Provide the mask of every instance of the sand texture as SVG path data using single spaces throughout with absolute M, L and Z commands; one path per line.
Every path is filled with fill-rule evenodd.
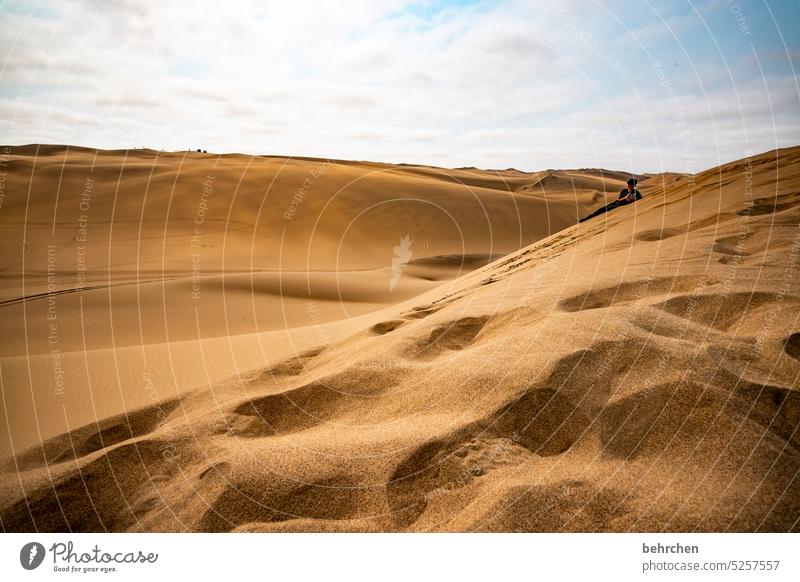
M 800 513 L 800 147 L 773 151 L 692 175 L 650 175 L 639 184 L 645 199 L 579 225 L 577 219 L 616 196 L 628 175 L 602 170 L 492 171 L 273 157 L 96 150 L 26 145 L 10 155 L 0 221 L 0 377 L 2 381 L 0 521 L 5 531 L 799 531 Z

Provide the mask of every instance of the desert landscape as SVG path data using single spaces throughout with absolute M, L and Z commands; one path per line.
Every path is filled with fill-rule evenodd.
M 631 174 L 612 170 L 486 170 L 290 157 L 29 145 L 3 147 L 4 186 L 0 209 L 0 379 L 3 397 L 0 433 L 0 525 L 7 532 L 363 532 L 408 531 L 495 532 L 797 532 L 800 521 L 800 147 L 772 150 L 694 174 L 637 174 L 643 200 L 578 225 L 579 219 L 616 196 Z

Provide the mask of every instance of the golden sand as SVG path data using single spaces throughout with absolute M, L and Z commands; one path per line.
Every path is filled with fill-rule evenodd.
M 627 175 L 597 170 L 528 173 L 268 157 L 112 152 L 32 145 L 11 155 L 0 223 L 2 259 L 0 375 L 3 395 L 0 518 L 6 531 L 792 531 L 800 530 L 800 148 L 776 150 L 690 176 L 654 175 L 639 184 L 645 199 L 582 224 L 576 220 L 618 193 Z

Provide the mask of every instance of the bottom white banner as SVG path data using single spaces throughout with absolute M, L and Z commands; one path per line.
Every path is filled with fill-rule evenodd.
M 97 579 L 108 580 L 179 580 L 196 574 L 199 581 L 257 575 L 259 580 L 324 580 L 373 581 L 418 579 L 425 580 L 482 580 L 512 577 L 516 580 L 598 579 L 603 580 L 800 580 L 799 537 L 795 534 L 3 534 L 0 538 L 0 572 L 3 580 Z

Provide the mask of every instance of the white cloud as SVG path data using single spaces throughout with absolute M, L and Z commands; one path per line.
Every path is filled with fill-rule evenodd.
M 70 143 L 103 147 L 202 147 L 211 151 L 237 151 L 426 163 L 534 169 L 563 166 L 601 166 L 643 170 L 685 169 L 680 136 L 676 134 L 674 110 L 649 61 L 660 57 L 694 134 L 715 144 L 713 148 L 697 146 L 697 169 L 745 154 L 743 142 L 756 151 L 796 141 L 797 90 L 790 75 L 771 74 L 765 77 L 720 71 L 712 56 L 697 60 L 698 75 L 687 67 L 667 68 L 683 57 L 667 26 L 657 18 L 631 29 L 648 43 L 647 54 L 610 14 L 624 20 L 626 6 L 586 7 L 581 3 L 505 1 L 458 6 L 448 2 L 375 1 L 327 2 L 149 2 L 89 0 L 41 8 L 32 2 L 4 6 L 0 20 L 1 110 L 17 117 L 0 117 L 0 141 Z M 676 35 L 695 34 L 691 13 L 673 11 L 664 17 Z M 566 7 L 575 20 L 575 28 L 565 31 L 562 10 Z M 634 73 L 628 79 L 608 65 L 616 60 Z M 742 56 L 729 55 L 732 63 L 741 62 Z

